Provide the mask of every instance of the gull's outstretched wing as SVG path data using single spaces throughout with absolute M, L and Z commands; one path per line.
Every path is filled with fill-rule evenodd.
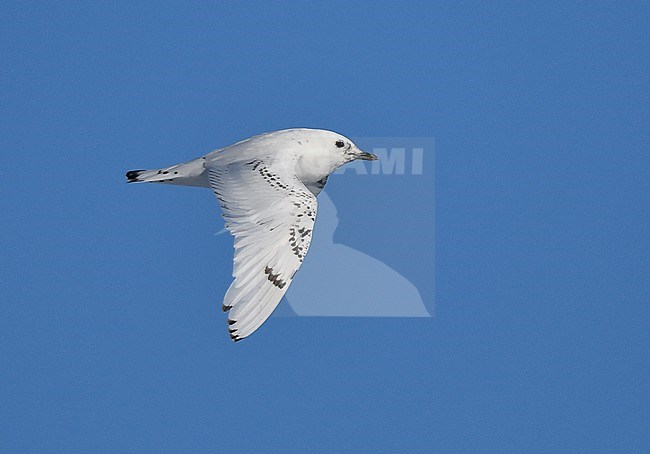
M 235 251 L 233 269 L 233 281 L 224 298 L 223 311 L 229 311 L 229 331 L 232 339 L 237 341 L 253 333 L 272 313 L 289 287 L 295 274 L 300 267 L 309 247 L 317 208 L 316 198 L 296 177 L 293 170 L 276 162 L 265 162 L 259 158 L 248 161 L 208 167 L 210 184 L 220 203 L 227 228 L 235 238 L 234 243 Z

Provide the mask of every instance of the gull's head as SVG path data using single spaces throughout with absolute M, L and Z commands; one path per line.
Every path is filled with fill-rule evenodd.
M 328 131 L 324 131 L 327 133 L 323 139 L 326 143 L 324 145 L 328 147 L 331 153 L 338 154 L 343 160 L 342 164 L 359 159 L 364 160 L 377 160 L 378 158 L 373 154 L 362 150 L 354 144 L 352 140 L 340 134 Z
M 336 132 L 326 130 L 308 129 L 298 130 L 305 141 L 303 145 L 323 156 L 328 156 L 336 161 L 338 166 L 358 159 L 365 160 L 377 160 L 378 158 L 373 154 L 362 150 L 354 144 L 352 140 Z
M 330 174 L 339 167 L 347 163 L 358 159 L 365 160 L 378 160 L 375 155 L 364 151 L 359 148 L 348 138 L 336 132 L 325 130 L 300 128 L 302 129 L 291 129 L 279 131 L 265 135 L 265 139 L 272 140 L 273 147 L 284 153 L 290 152 L 299 158 L 296 163 L 296 175 L 304 182 L 317 182 Z

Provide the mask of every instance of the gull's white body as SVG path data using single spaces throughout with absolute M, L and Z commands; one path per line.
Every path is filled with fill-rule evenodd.
M 308 129 L 290 129 L 255 136 L 188 162 L 157 170 L 127 172 L 129 182 L 151 182 L 212 188 L 219 200 L 227 228 L 235 238 L 234 247 L 233 281 L 224 298 L 223 309 L 229 312 L 229 331 L 233 340 L 237 341 L 251 334 L 269 317 L 289 287 L 308 250 L 315 221 L 317 206 L 316 198 L 330 174 L 340 166 L 355 159 L 376 159 L 373 155 L 361 151 L 347 138 L 331 131 Z

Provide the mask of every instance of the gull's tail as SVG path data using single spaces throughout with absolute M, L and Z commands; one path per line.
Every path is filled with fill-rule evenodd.
M 198 159 L 164 168 L 151 170 L 131 170 L 125 173 L 128 183 L 150 182 L 174 184 L 179 185 L 209 187 L 209 181 L 206 175 L 204 164 L 205 160 L 199 157 Z
M 126 172 L 126 177 L 129 183 L 132 182 L 142 182 L 145 180 L 139 179 L 139 176 L 150 171 L 144 170 L 132 170 Z
M 157 182 L 161 183 L 168 182 L 173 182 L 175 178 L 178 178 L 178 171 L 169 170 L 172 168 L 164 168 L 166 169 L 144 170 L 133 170 L 126 172 L 126 177 L 129 183 L 136 182 Z

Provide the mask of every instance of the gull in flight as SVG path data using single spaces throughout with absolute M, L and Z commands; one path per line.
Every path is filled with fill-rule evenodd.
M 330 174 L 344 164 L 357 159 L 376 160 L 377 156 L 361 150 L 349 139 L 332 131 L 312 129 L 288 129 L 255 136 L 187 162 L 156 170 L 131 170 L 126 173 L 128 182 L 147 182 L 212 188 L 219 202 L 226 228 L 234 237 L 233 281 L 225 294 L 222 309 L 229 313 L 228 328 L 231 338 L 238 341 L 250 335 L 262 325 L 279 303 L 299 269 L 309 248 L 317 212 L 317 196 L 325 185 Z

